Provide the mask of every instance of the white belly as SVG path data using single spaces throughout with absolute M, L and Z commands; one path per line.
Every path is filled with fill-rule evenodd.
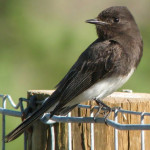
M 121 87 L 130 77 L 133 74 L 134 70 L 135 69 L 131 70 L 129 74 L 128 75 L 128 76 L 112 77 L 110 77 L 106 79 L 101 80 L 83 92 L 75 98 L 65 105 L 66 106 L 70 106 L 81 103 L 82 102 L 94 99 L 95 98 L 103 99 L 104 98 L 112 93 Z

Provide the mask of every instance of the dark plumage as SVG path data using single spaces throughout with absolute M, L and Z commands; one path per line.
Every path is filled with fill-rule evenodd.
M 81 102 L 91 99 L 99 98 L 102 99 L 113 92 L 119 88 L 127 81 L 134 71 L 139 63 L 142 56 L 143 46 L 142 39 L 138 28 L 134 19 L 132 15 L 126 7 L 118 6 L 114 6 L 116 7 L 111 7 L 101 12 L 96 19 L 87 20 L 88 23 L 95 24 L 98 36 L 98 39 L 91 44 L 81 55 L 66 75 L 57 86 L 55 91 L 46 101 L 41 107 L 15 129 L 7 135 L 5 141 L 8 142 L 13 140 L 21 134 L 36 120 L 45 112 L 50 112 L 51 116 L 60 114 L 61 115 L 65 115 Z

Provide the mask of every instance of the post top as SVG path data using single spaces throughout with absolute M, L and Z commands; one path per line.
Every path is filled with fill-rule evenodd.
M 150 101 L 150 94 L 146 93 L 136 93 L 120 92 L 115 92 L 113 93 L 105 98 L 104 97 L 104 101 L 115 102 L 113 101 L 117 102 L 121 102 L 132 101 Z M 46 97 L 51 95 L 54 91 L 55 90 L 29 90 L 28 93 L 28 95 L 37 95 L 41 97 Z

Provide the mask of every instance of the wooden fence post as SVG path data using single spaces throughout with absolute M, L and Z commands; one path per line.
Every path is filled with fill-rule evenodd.
M 138 93 L 126 93 L 116 92 L 109 96 L 102 101 L 111 107 L 118 106 L 126 110 L 145 112 L 150 112 L 150 94 Z M 50 135 L 49 126 L 42 123 L 38 119 L 34 124 L 32 128 L 32 132 L 28 134 L 28 150 L 46 150 L 50 149 Z M 72 150 L 90 150 L 91 145 L 90 132 L 90 123 L 72 123 Z M 94 126 L 95 146 L 95 150 L 114 150 L 114 128 L 111 127 L 104 124 L 95 124 Z M 119 131 L 119 150 L 141 150 L 141 131 Z M 55 131 L 55 142 L 56 140 L 55 149 L 58 150 L 68 150 L 68 145 L 67 141 L 68 135 L 67 123 L 57 123 L 54 125 Z M 119 114 L 118 119 L 119 123 L 126 124 L 140 124 L 140 116 L 132 115 L 126 115 L 127 120 L 124 120 L 121 114 Z M 38 98 L 38 100 L 42 100 L 51 94 L 54 91 L 48 91 L 44 90 L 38 91 L 32 90 L 28 92 L 28 98 L 35 94 Z M 90 110 L 75 108 L 72 112 L 72 116 L 90 116 Z M 145 144 L 146 150 L 150 149 L 150 141 L 149 143 L 150 135 L 150 131 L 145 131 Z M 89 101 L 83 104 L 92 105 L 96 105 L 94 101 Z M 150 124 L 150 118 L 146 116 L 144 122 Z M 113 112 L 109 118 L 113 120 Z

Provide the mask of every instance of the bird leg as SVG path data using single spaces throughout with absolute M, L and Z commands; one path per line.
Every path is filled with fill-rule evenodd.
M 105 114 L 104 115 L 105 120 L 109 117 L 110 113 L 112 110 L 112 108 L 107 105 L 100 100 L 98 99 L 94 99 L 95 101 L 99 106 L 98 110 L 95 115 L 94 117 L 96 118 L 99 114 L 102 109 L 104 109 L 104 113 L 101 114 Z
M 96 118 L 99 114 L 103 114 L 104 113 L 100 113 L 102 109 L 104 106 L 102 104 L 98 103 L 97 102 L 96 100 L 96 102 L 98 105 L 98 107 L 99 105 L 98 110 L 94 116 L 94 119 L 96 119 Z
M 102 113 L 100 113 L 104 115 L 105 123 L 107 125 L 106 119 L 110 116 L 111 112 L 117 110 L 115 109 L 120 109 L 120 107 L 114 107 L 112 108 L 107 105 L 100 100 L 98 99 L 94 99 L 95 101 L 99 106 L 98 111 L 96 113 L 94 117 L 94 121 L 98 115 L 99 115 L 101 110 L 103 109 L 105 111 Z

